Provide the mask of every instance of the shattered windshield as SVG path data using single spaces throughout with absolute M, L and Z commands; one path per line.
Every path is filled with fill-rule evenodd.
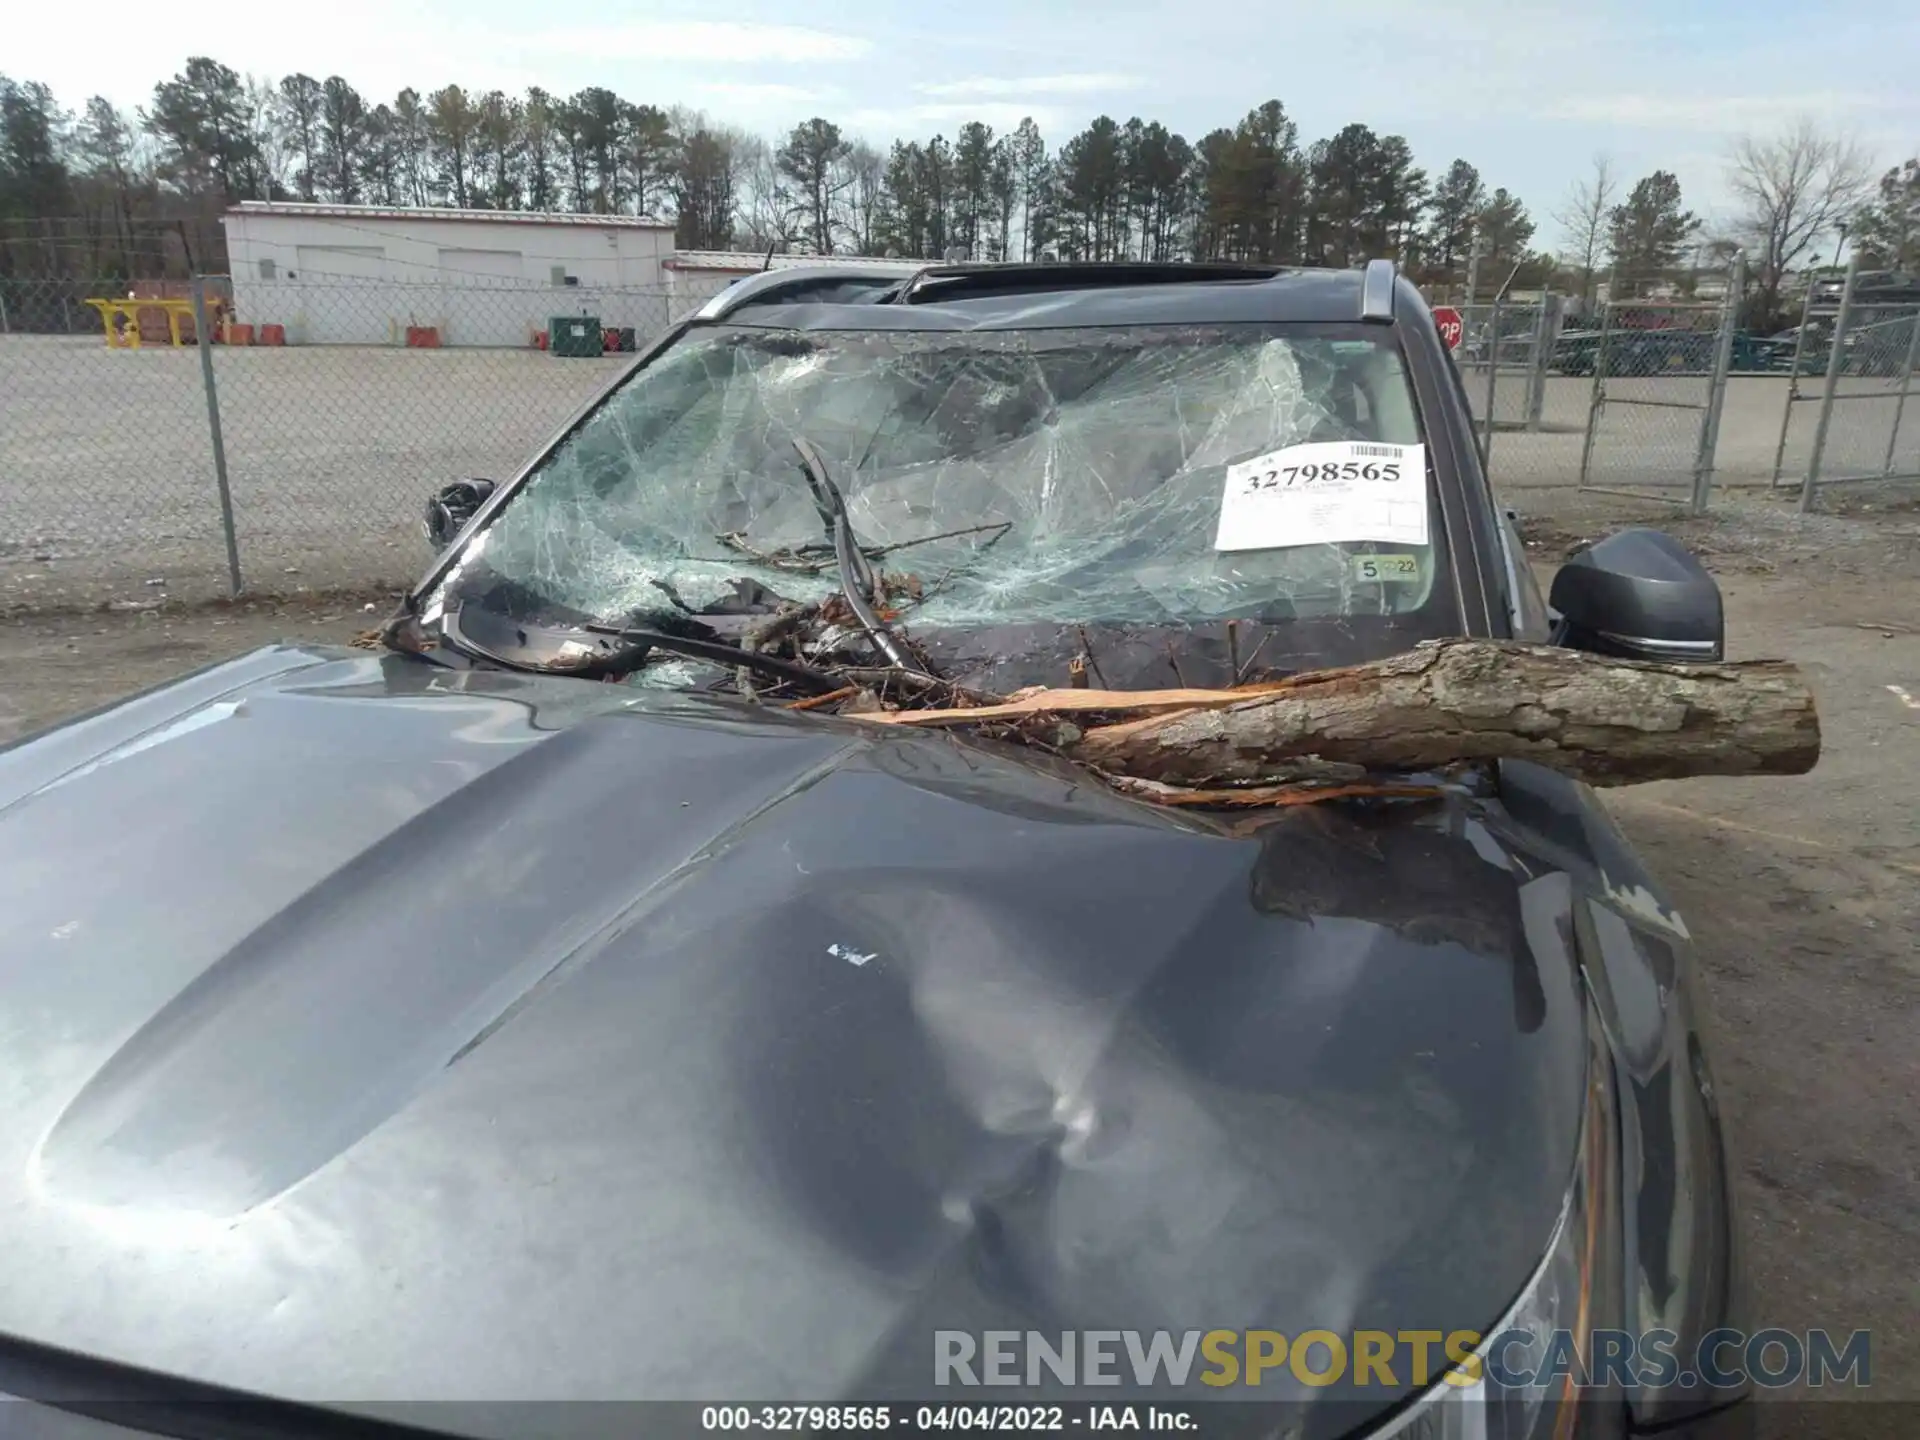
M 451 610 L 525 626 L 664 626 L 739 644 L 739 617 L 812 607 L 829 621 L 848 580 L 834 549 L 835 493 L 874 607 L 926 653 L 964 632 L 1188 630 L 1232 621 L 1258 627 L 1317 624 L 1353 636 L 1374 625 L 1379 650 L 1450 632 L 1438 590 L 1450 595 L 1413 398 L 1397 349 L 1373 327 L 1231 325 L 1204 327 L 1125 326 L 1050 330 L 797 330 L 739 326 L 696 329 L 631 377 L 550 455 L 485 530 L 471 539 L 426 608 L 429 623 Z M 843 614 L 779 652 L 807 661 L 870 628 Z M 697 658 L 678 652 L 652 683 L 683 683 Z M 1152 683 L 1189 680 L 1176 659 Z M 815 456 L 827 499 L 810 477 L 801 452 Z

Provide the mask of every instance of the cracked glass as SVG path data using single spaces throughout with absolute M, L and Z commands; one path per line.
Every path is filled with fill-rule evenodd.
M 634 375 L 556 448 L 478 536 L 429 601 L 428 618 L 461 599 L 543 623 L 639 623 L 664 610 L 705 614 L 755 585 L 787 601 L 820 602 L 838 589 L 819 511 L 792 442 L 801 437 L 816 450 L 842 493 L 859 543 L 886 575 L 915 578 L 898 623 L 912 633 L 1009 625 L 1196 626 L 1236 618 L 1271 623 L 1409 615 L 1427 604 L 1445 560 L 1439 545 L 1317 544 L 1219 554 L 1213 547 L 1228 466 L 1289 446 L 1342 439 L 1414 446 L 1423 440 L 1407 376 L 1390 337 L 1376 327 L 1134 326 L 1047 330 L 809 331 L 742 326 L 699 328 Z M 1360 564 L 1373 552 L 1391 552 L 1392 567 Z

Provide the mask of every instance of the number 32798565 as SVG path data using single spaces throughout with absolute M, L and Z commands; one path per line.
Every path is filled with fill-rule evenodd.
M 1402 477 L 1402 466 L 1399 460 L 1362 462 L 1347 460 L 1285 466 L 1250 476 L 1245 487 L 1252 492 L 1329 482 L 1398 482 Z

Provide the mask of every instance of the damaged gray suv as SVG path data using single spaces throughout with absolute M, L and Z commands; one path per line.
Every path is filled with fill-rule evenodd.
M 1213 1432 L 1446 1437 L 1739 1434 L 1752 1405 L 1715 1332 L 1743 1323 L 1728 1170 L 1687 928 L 1586 787 L 1525 762 L 1466 767 L 1437 798 L 1353 798 L 1265 811 L 1151 804 L 1031 743 L 863 722 L 862 714 L 1009 696 L 1027 687 L 1228 687 L 1391 654 L 1444 636 L 1516 637 L 1662 659 L 1718 658 L 1722 616 L 1712 580 L 1663 536 L 1627 531 L 1570 561 L 1550 611 L 1484 475 L 1465 395 L 1418 291 L 1383 262 L 1342 273 L 1178 264 L 931 267 L 907 281 L 847 261 L 749 278 L 659 339 L 514 478 L 453 484 L 428 506 L 437 558 L 369 650 L 280 645 L 223 663 L 0 752 L 0 1213 L 5 1215 L 0 1418 L 76 1436 L 653 1434 L 793 1402 L 885 1405 L 901 1430 L 986 1402 L 1181 1401 Z M 533 1402 L 688 1401 L 688 1413 L 527 1408 Z M 1549 1368 L 1561 1336 L 1578 1338 L 1579 1372 Z M 1096 1336 L 1112 1383 L 1081 1389 Z

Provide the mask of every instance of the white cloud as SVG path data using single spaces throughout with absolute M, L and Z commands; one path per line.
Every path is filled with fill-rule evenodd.
M 1069 124 L 1067 115 L 1060 107 L 999 102 L 974 103 L 937 103 L 913 105 L 895 109 L 866 108 L 849 116 L 846 128 L 853 133 L 890 139 L 919 140 L 934 132 L 945 132 L 950 140 L 955 129 L 968 121 L 981 121 L 999 134 L 1015 130 L 1023 119 L 1031 118 L 1055 145 L 1064 139 Z
M 694 92 L 714 102 L 758 106 L 796 106 L 817 105 L 835 98 L 838 92 L 785 83 L 733 82 L 701 82 L 692 87 Z
M 1086 95 L 1136 88 L 1141 82 L 1133 76 L 1111 73 L 1079 73 L 1031 77 L 976 77 L 944 82 L 923 84 L 917 88 L 924 94 L 947 97 L 1000 97 L 1034 95 Z
M 537 31 L 516 42 L 525 51 L 594 56 L 606 60 L 643 61 L 668 60 L 715 64 L 812 63 L 857 60 L 870 54 L 874 45 L 868 38 L 793 26 L 726 21 L 640 21 L 608 26 Z
M 1615 93 L 1563 99 L 1547 107 L 1547 118 L 1630 127 L 1687 129 L 1732 132 L 1773 128 L 1801 114 L 1833 116 L 1844 112 L 1896 108 L 1905 103 L 1856 92 L 1813 92 L 1739 96 Z
M 339 73 L 371 100 L 388 98 L 404 85 L 430 90 L 453 81 L 479 93 L 495 87 L 513 92 L 535 84 L 563 94 L 587 84 L 603 84 L 635 99 L 656 99 L 661 76 L 696 81 L 866 60 L 876 48 L 867 37 L 785 24 L 730 21 L 609 19 L 606 23 L 544 28 L 537 14 L 477 20 L 454 14 L 448 0 L 329 0 L 324 25 L 236 0 L 205 0 L 195 17 L 201 33 L 219 38 L 210 53 L 241 72 L 278 77 L 299 69 L 318 77 Z M 56 9 L 27 9 L 18 24 L 8 15 L 6 72 L 44 80 L 70 108 L 101 91 L 124 105 L 150 103 L 153 86 L 206 46 L 183 38 L 174 15 L 121 0 L 107 0 L 113 13 L 102 22 L 116 43 L 102 54 L 74 44 L 72 28 Z

